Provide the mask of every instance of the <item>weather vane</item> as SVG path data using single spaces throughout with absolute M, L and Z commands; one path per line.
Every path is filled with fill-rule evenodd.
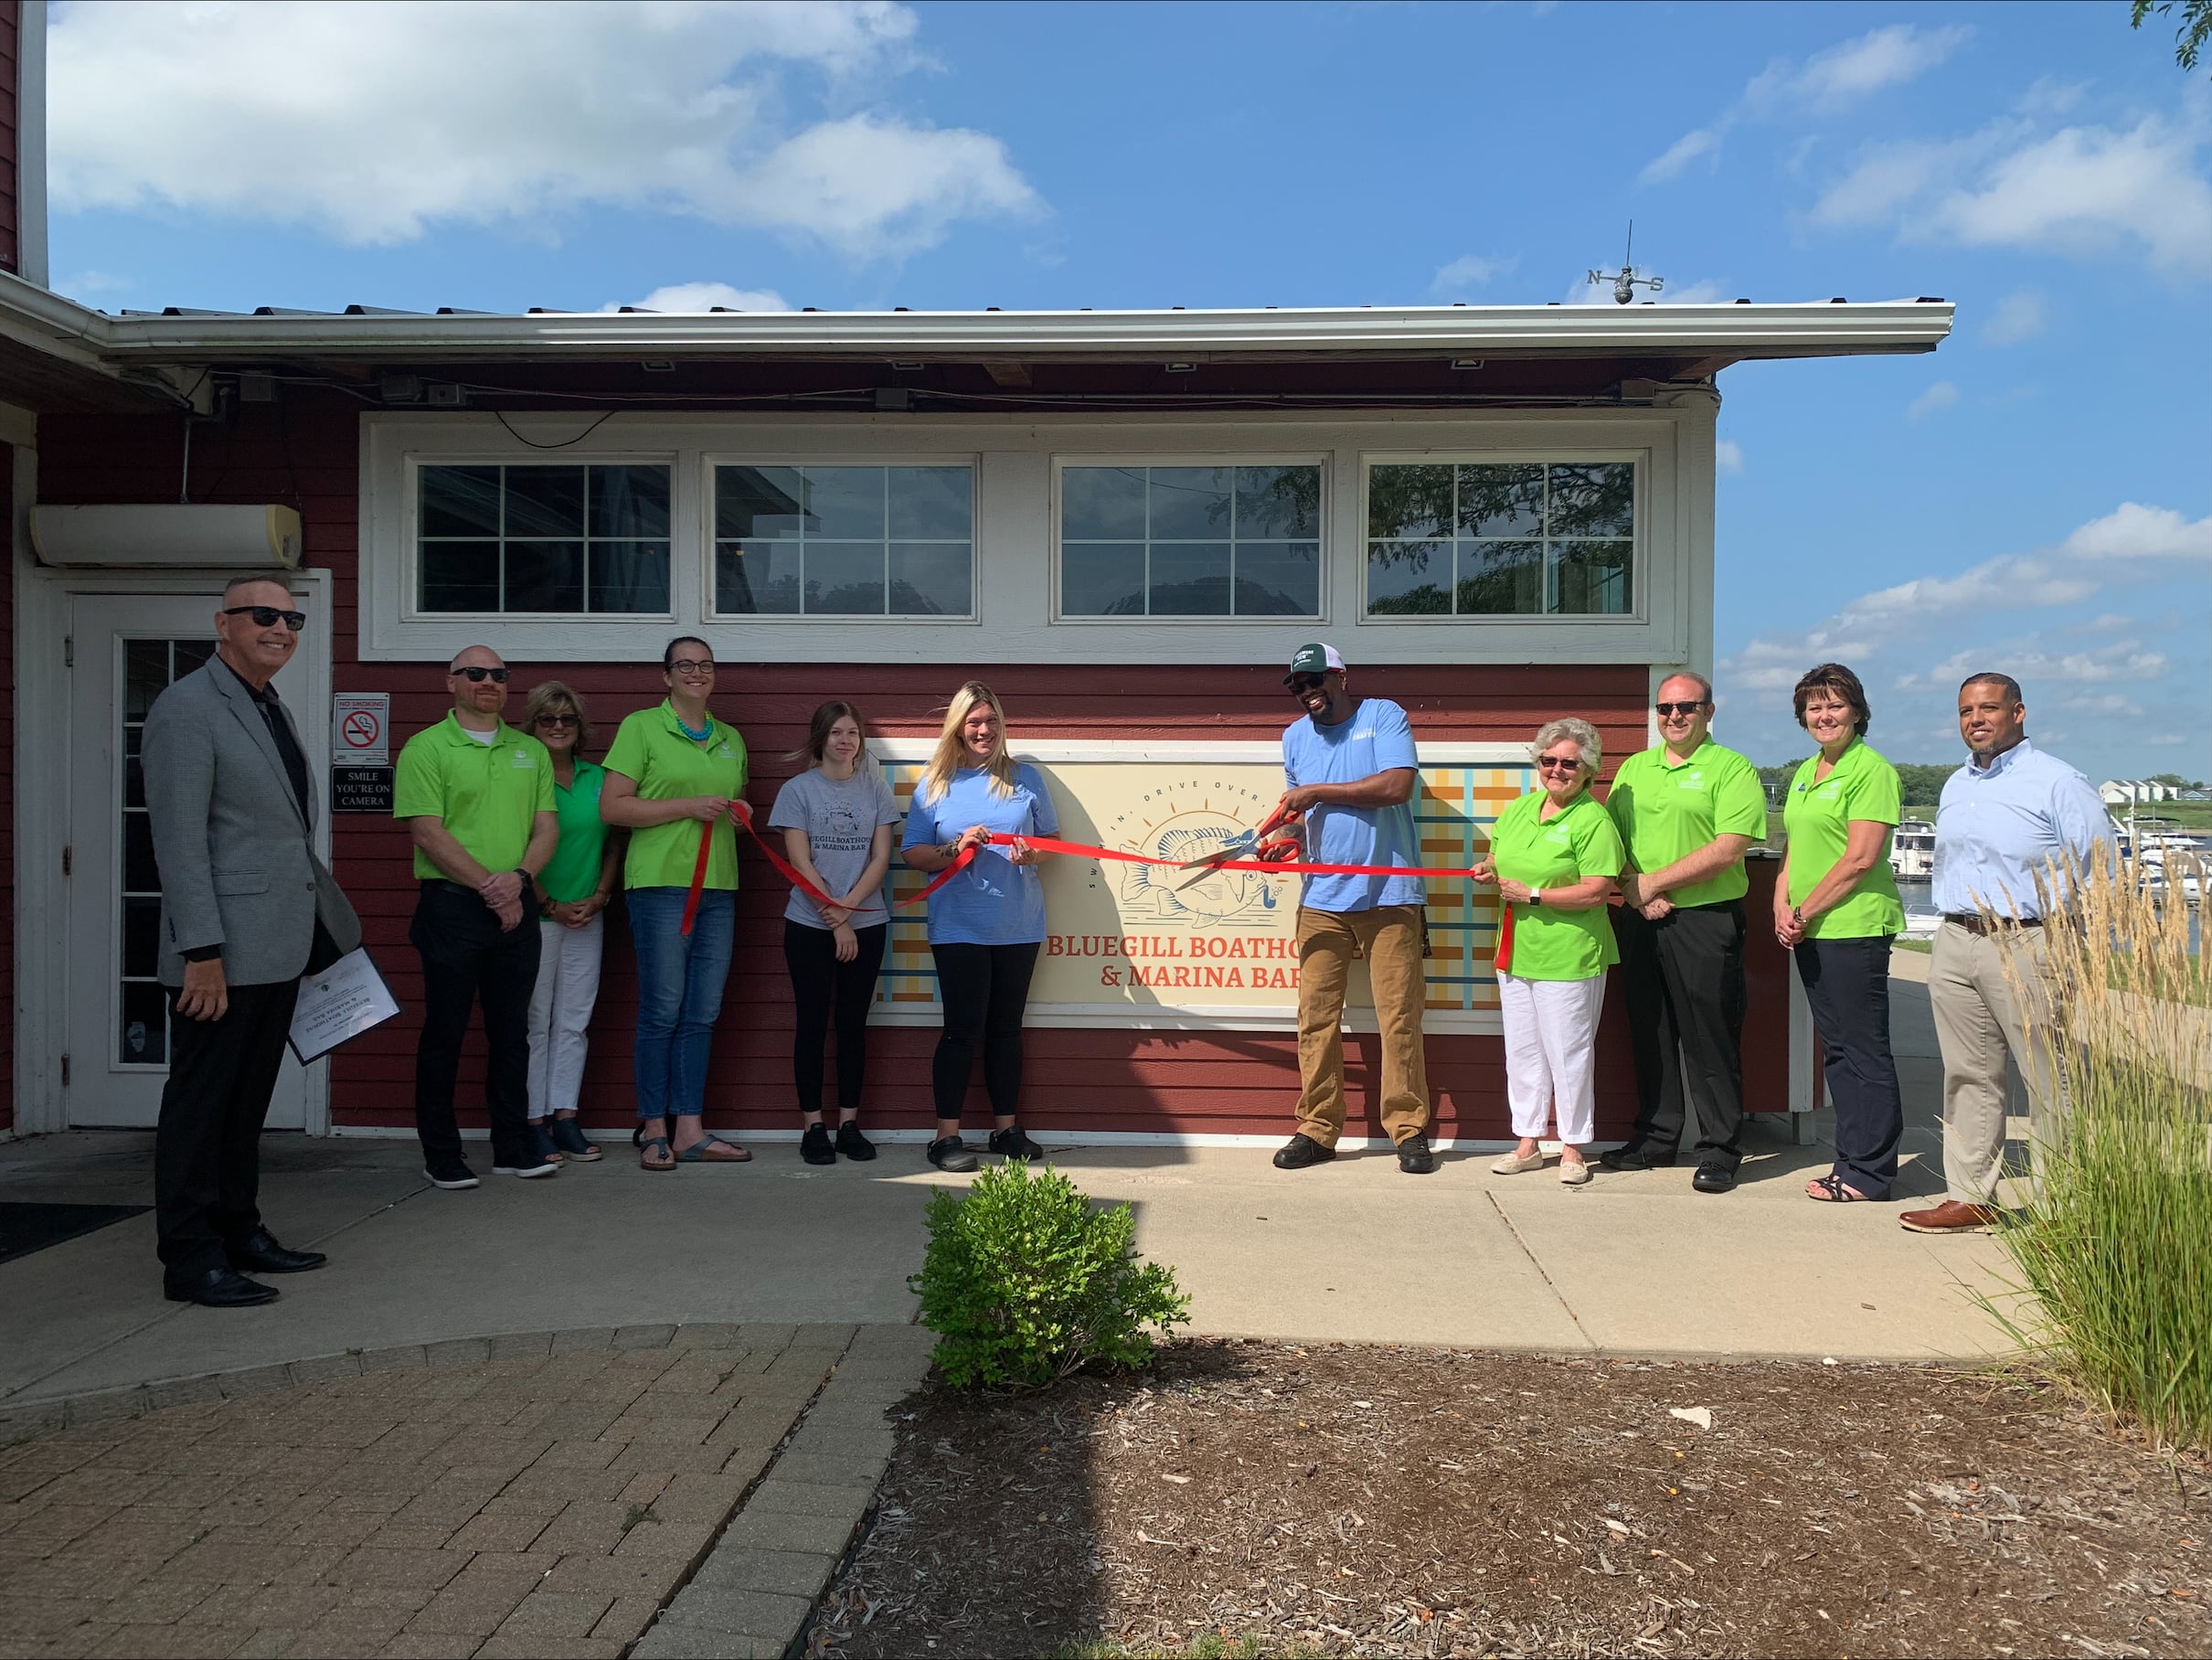
M 1626 305 L 1633 302 L 1637 286 L 1648 287 L 1654 295 L 1663 290 L 1664 281 L 1661 277 L 1638 277 L 1632 263 L 1633 219 L 1629 222 L 1627 246 L 1622 269 L 1614 273 L 1593 269 L 1588 272 L 1588 281 L 1593 284 L 1611 284 L 1616 303 Z

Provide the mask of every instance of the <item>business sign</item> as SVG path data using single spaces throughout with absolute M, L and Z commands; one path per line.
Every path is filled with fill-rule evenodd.
M 1043 865 L 1048 931 L 1030 991 L 1031 1024 L 1281 1029 L 1295 1024 L 1299 878 L 1225 869 L 1182 889 L 1191 872 L 1167 866 L 1058 855 Z M 1285 787 L 1276 744 L 1016 743 L 1016 753 L 1044 773 L 1067 841 L 1175 862 L 1205 855 L 1263 819 Z M 1464 870 L 1484 855 L 1497 814 L 1532 785 L 1525 750 L 1514 745 L 1422 745 L 1421 786 L 1415 803 L 1425 867 Z M 1496 1031 L 1496 889 L 1442 878 L 1427 884 L 1429 1029 Z M 877 1020 L 935 1020 L 940 1007 L 923 907 L 894 907 L 885 970 L 878 984 Z M 909 802 L 931 746 L 911 740 L 880 740 L 872 747 L 902 807 Z M 1372 999 L 1364 963 L 1356 963 L 1347 994 L 1348 1023 L 1372 1027 Z M 893 899 L 916 893 L 927 879 L 894 861 Z
M 334 766 L 384 766 L 389 764 L 389 693 L 338 693 L 334 696 L 332 753 Z
M 389 815 L 393 807 L 395 770 L 389 766 L 355 766 L 340 765 L 331 768 L 330 810 L 338 814 L 369 814 Z

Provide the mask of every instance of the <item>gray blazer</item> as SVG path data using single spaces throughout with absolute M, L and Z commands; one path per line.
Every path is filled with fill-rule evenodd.
M 310 775 L 310 812 L 303 817 L 278 748 L 255 701 L 233 671 L 214 658 L 162 691 L 148 714 L 141 743 L 144 785 L 163 895 L 158 978 L 169 987 L 183 984 L 185 950 L 218 944 L 229 983 L 244 985 L 273 984 L 301 976 L 307 967 L 318 918 L 342 952 L 358 946 L 362 931 L 354 910 L 312 847 L 314 781 Z

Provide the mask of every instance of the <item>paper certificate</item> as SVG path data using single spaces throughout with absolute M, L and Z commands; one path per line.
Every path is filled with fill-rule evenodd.
M 365 948 L 356 948 L 322 973 L 302 977 L 289 1042 L 303 1064 L 314 1061 L 349 1040 L 395 1016 L 399 1008 Z

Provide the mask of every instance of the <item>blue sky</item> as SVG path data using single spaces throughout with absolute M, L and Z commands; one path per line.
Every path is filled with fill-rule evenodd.
M 2212 661 L 2212 75 L 2176 68 L 2166 27 L 2129 30 L 2125 5 L 123 5 L 59 6 L 51 28 L 53 276 L 58 289 L 93 305 L 567 307 L 627 303 L 1041 307 L 1584 300 L 1582 271 L 1617 260 L 1632 216 L 1638 265 L 1665 277 L 1667 299 L 1945 296 L 1959 305 L 1958 332 L 1934 356 L 1739 367 L 1724 374 L 1717 615 L 1723 733 L 1763 761 L 1803 751 L 1785 692 L 1810 662 L 1836 655 L 1861 670 L 1877 709 L 1873 740 L 1900 761 L 1951 758 L 1951 688 L 1964 667 L 2005 666 L 2027 684 L 2037 738 L 2093 774 L 2212 773 L 2212 729 L 2196 706 Z

